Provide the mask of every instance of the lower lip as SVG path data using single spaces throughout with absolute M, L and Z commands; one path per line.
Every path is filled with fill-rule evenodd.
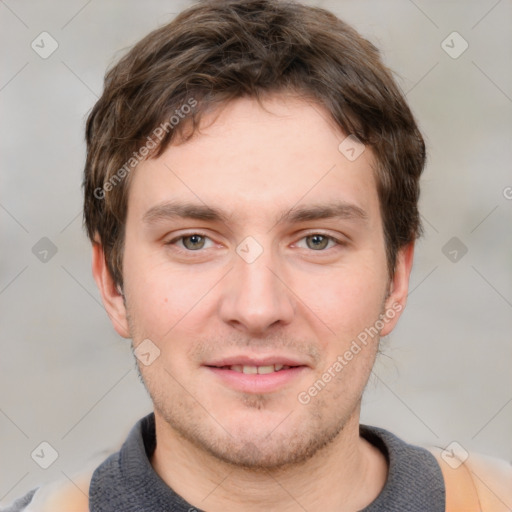
M 228 369 L 207 366 L 206 369 L 210 371 L 215 375 L 224 383 L 230 387 L 242 392 L 251 393 L 268 393 L 279 390 L 300 376 L 308 368 L 305 366 L 300 366 L 282 370 L 266 374 L 246 374 Z

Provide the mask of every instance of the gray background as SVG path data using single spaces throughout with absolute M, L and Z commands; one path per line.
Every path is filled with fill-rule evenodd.
M 84 160 L 84 118 L 101 92 L 104 71 L 111 62 L 146 33 L 169 20 L 190 1 L 119 1 L 49 0 L 38 2 L 0 0 L 0 34 L 4 56 L 0 73 L 1 153 L 2 161 L 0 211 L 2 234 L 0 278 L 0 465 L 0 503 L 7 503 L 37 484 L 72 476 L 103 450 L 115 450 L 137 419 L 152 409 L 137 375 L 128 342 L 118 337 L 105 314 L 90 272 L 90 247 L 81 227 L 81 176 Z M 362 421 L 388 428 L 411 442 L 443 446 L 455 440 L 465 448 L 512 460 L 512 263 L 512 143 L 512 2 L 508 0 L 453 1 L 401 0 L 331 1 L 309 2 L 332 9 L 382 49 L 386 62 L 394 69 L 425 134 L 429 148 L 429 162 L 423 180 L 421 204 L 426 236 L 418 244 L 407 311 L 395 332 L 383 342 L 384 352 L 367 389 Z M 44 471 L 30 456 L 43 440 L 51 444 L 60 456 Z M 46 30 L 60 45 L 53 54 L 44 60 L 30 46 Z M 447 54 L 441 43 L 456 30 L 470 46 L 457 59 Z M 58 250 L 44 257 L 42 237 L 48 237 Z M 445 42 L 457 53 L 464 43 L 455 36 Z

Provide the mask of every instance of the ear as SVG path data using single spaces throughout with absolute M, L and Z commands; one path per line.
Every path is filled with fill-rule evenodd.
M 94 242 L 92 250 L 92 273 L 101 295 L 103 304 L 110 319 L 115 329 L 119 335 L 125 338 L 130 338 L 130 335 L 124 298 L 115 284 L 113 279 L 108 269 L 105 258 L 103 247 L 100 242 Z
M 414 242 L 412 242 L 398 251 L 397 257 L 395 271 L 389 285 L 389 292 L 385 302 L 385 315 L 388 319 L 380 333 L 381 336 L 386 336 L 393 330 L 397 323 L 400 316 L 405 308 L 409 287 L 409 279 L 413 263 L 414 247 Z

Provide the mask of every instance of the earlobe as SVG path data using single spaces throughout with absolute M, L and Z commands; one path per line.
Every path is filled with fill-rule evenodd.
M 414 252 L 414 242 L 412 242 L 398 251 L 394 275 L 390 282 L 390 287 L 388 295 L 385 302 L 385 314 L 389 320 L 381 331 L 381 336 L 386 336 L 391 332 L 397 323 L 400 316 L 405 308 L 409 287 L 409 279 L 412 268 Z
M 125 338 L 131 338 L 128 325 L 126 308 L 123 294 L 115 283 L 109 271 L 101 243 L 97 241 L 93 243 L 92 252 L 92 273 L 101 295 L 103 304 L 110 319 L 115 329 L 119 335 Z

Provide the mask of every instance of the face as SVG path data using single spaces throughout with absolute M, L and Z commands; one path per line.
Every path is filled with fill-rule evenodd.
M 225 106 L 215 119 L 206 117 L 201 132 L 185 143 L 169 147 L 159 158 L 141 163 L 132 177 L 129 194 L 123 266 L 125 302 L 119 297 L 107 298 L 109 312 L 119 333 L 133 338 L 134 347 L 145 354 L 137 364 L 154 403 L 156 418 L 167 426 L 169 435 L 181 436 L 197 447 L 224 461 L 252 468 L 271 468 L 305 460 L 338 436 L 349 420 L 358 417 L 359 402 L 374 361 L 380 336 L 389 333 L 397 320 L 405 298 L 410 261 L 401 251 L 394 280 L 388 274 L 382 222 L 369 147 L 352 162 L 337 148 L 346 136 L 338 130 L 320 106 L 282 95 L 267 99 L 263 110 L 253 99 L 240 99 Z

